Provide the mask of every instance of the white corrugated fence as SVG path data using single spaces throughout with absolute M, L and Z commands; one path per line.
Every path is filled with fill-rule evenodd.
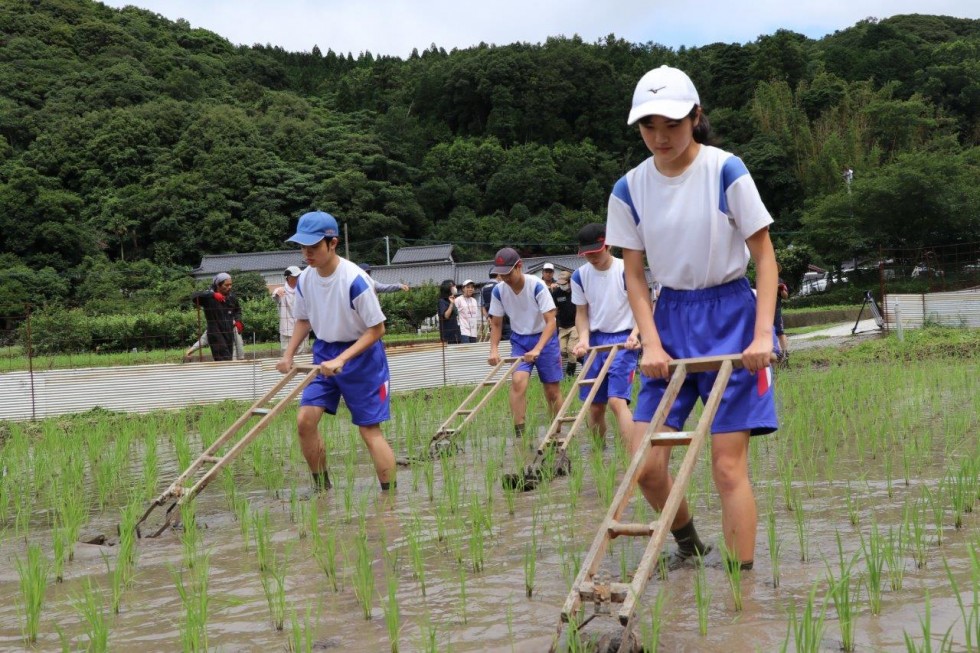
M 282 377 L 274 368 L 275 359 L 258 359 L 235 362 L 167 364 L 35 371 L 32 378 L 28 372 L 15 372 L 0 375 L 0 420 L 21 420 L 84 412 L 97 407 L 112 411 L 145 412 L 162 409 L 172 409 L 227 400 L 255 400 L 269 390 Z M 444 347 L 440 344 L 388 348 L 392 392 L 396 393 L 445 385 L 470 385 L 482 380 L 491 370 L 487 363 L 489 342 Z M 502 357 L 510 355 L 510 345 L 505 341 L 499 346 Z

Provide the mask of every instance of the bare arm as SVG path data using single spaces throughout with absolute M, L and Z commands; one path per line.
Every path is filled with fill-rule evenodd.
M 588 305 L 576 305 L 576 312 L 575 325 L 578 336 L 578 340 L 573 349 L 573 354 L 578 358 L 584 356 L 589 346 L 590 325 L 588 309 Z
M 282 373 L 286 373 L 293 365 L 293 357 L 296 350 L 305 340 L 308 336 L 311 330 L 311 326 L 309 320 L 297 319 L 294 324 L 293 334 L 290 339 L 282 356 L 276 365 L 276 369 Z
M 500 358 L 498 349 L 502 334 L 502 329 L 503 317 L 497 316 L 490 316 L 490 350 L 487 362 L 491 365 L 496 365 L 500 362 Z
M 545 326 L 534 348 L 524 354 L 525 361 L 529 362 L 533 362 L 539 357 L 541 352 L 548 342 L 554 335 L 557 329 L 556 314 L 556 309 L 552 309 L 542 314 L 545 322 Z
M 768 366 L 773 352 L 773 328 L 778 280 L 778 270 L 774 251 L 771 241 L 768 228 L 763 228 L 748 238 L 746 243 L 756 267 L 756 315 L 753 341 L 742 353 L 742 362 L 746 369 L 755 372 Z
M 664 350 L 653 320 L 653 306 L 644 273 L 643 259 L 644 253 L 638 250 L 623 249 L 623 256 L 626 278 L 627 294 L 642 344 L 641 371 L 646 375 L 653 378 L 666 378 L 668 374 L 668 364 L 671 358 Z

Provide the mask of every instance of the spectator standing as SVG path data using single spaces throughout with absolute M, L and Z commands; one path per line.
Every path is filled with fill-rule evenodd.
M 788 340 L 785 331 L 782 313 L 782 302 L 789 298 L 789 289 L 783 278 L 779 277 L 778 279 L 774 323 L 774 331 L 777 337 L 779 349 L 778 355 L 780 361 L 785 361 L 788 357 Z M 777 272 L 781 273 L 781 265 L 777 264 Z
M 490 282 L 482 287 L 481 291 L 482 313 L 487 337 L 489 338 L 489 334 L 491 321 L 489 313 L 493 289 L 499 282 L 493 267 L 491 267 L 489 273 Z M 502 328 L 502 338 L 509 338 L 511 333 L 510 324 L 510 320 L 508 316 L 504 316 Z
M 552 296 L 556 306 L 556 316 L 559 344 L 563 359 L 565 376 L 575 376 L 578 355 L 577 357 L 574 351 L 579 338 L 576 326 L 576 307 L 573 301 L 573 293 L 570 281 L 571 274 L 564 270 L 558 273 L 557 280 L 550 288 Z
M 296 233 L 286 241 L 298 243 L 308 267 L 299 276 L 294 313 L 296 319 L 292 338 L 275 368 L 284 374 L 293 367 L 293 356 L 312 329 L 317 337 L 313 345 L 313 363 L 320 367 L 320 374 L 303 390 L 297 421 L 300 446 L 313 477 L 314 491 L 326 491 L 331 485 L 327 471 L 326 452 L 317 426 L 324 412 L 335 415 L 342 397 L 372 459 L 382 492 L 395 488 L 395 456 L 381 429 L 381 423 L 390 420 L 390 375 L 382 338 L 385 318 L 376 293 L 371 291 L 369 277 L 356 265 L 337 254 L 339 229 L 335 218 L 328 213 L 317 211 L 304 214 L 299 220 Z
M 472 280 L 468 279 L 463 282 L 463 294 L 455 298 L 462 343 L 474 343 L 478 341 L 479 335 L 480 310 L 474 297 L 475 285 Z
M 557 337 L 554 302 L 544 282 L 535 276 L 524 274 L 522 262 L 518 253 L 512 248 L 503 248 L 496 253 L 494 270 L 502 281 L 493 288 L 490 307 L 491 327 L 489 365 L 497 365 L 501 359 L 498 349 L 502 334 L 503 316 L 510 316 L 512 332 L 510 336 L 511 355 L 523 359 L 511 376 L 511 385 L 509 398 L 516 437 L 522 437 L 525 429 L 526 407 L 526 393 L 531 372 L 536 366 L 551 417 L 557 413 L 562 400 L 559 384 L 562 377 L 561 358 Z
M 222 272 L 214 276 L 211 286 L 208 290 L 193 293 L 192 299 L 204 312 L 207 325 L 206 334 L 214 361 L 231 361 L 234 354 L 236 329 L 241 328 L 241 321 L 235 317 L 241 315 L 236 298 L 232 304 L 229 300 L 232 290 L 232 278 L 228 273 Z
M 288 266 L 284 272 L 285 282 L 283 286 L 275 289 L 272 293 L 272 297 L 278 306 L 279 316 L 280 352 L 285 353 L 293 332 L 295 323 L 294 308 L 296 297 L 296 288 L 301 271 L 298 266 Z M 308 340 L 304 340 L 298 347 L 295 354 L 304 354 L 308 349 Z
M 440 340 L 447 344 L 459 344 L 461 340 L 460 324 L 458 318 L 458 312 L 455 302 L 457 290 L 452 280 L 446 280 L 440 285 L 437 309 L 437 314 L 439 325 Z

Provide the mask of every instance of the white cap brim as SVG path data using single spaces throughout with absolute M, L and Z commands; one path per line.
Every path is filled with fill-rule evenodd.
M 630 125 L 647 116 L 658 115 L 673 120 L 679 120 L 688 116 L 696 104 L 690 101 L 672 100 L 666 100 L 658 99 L 646 102 L 634 108 L 630 111 L 627 124 Z

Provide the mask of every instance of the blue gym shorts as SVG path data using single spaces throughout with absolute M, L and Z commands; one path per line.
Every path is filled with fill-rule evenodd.
M 562 363 L 559 340 L 556 332 L 546 344 L 535 363 L 520 362 L 515 372 L 525 372 L 530 374 L 533 368 L 537 367 L 539 379 L 545 383 L 559 383 L 563 377 Z M 521 357 L 536 346 L 540 338 L 540 334 L 521 335 L 512 332 L 510 337 L 511 349 L 511 355 L 515 357 Z
M 358 426 L 369 426 L 390 420 L 390 399 L 389 395 L 390 375 L 383 342 L 378 340 L 366 350 L 348 361 L 340 374 L 332 377 L 317 376 L 303 391 L 299 406 L 313 406 L 321 408 L 331 415 L 335 415 L 342 396 L 352 416 L 352 423 Z M 335 358 L 350 346 L 351 342 L 328 342 L 316 340 L 312 348 L 314 365 Z
M 753 339 L 755 322 L 756 300 L 747 279 L 743 278 L 707 289 L 685 291 L 664 288 L 656 304 L 654 320 L 665 351 L 675 359 L 741 353 Z M 772 384 L 772 367 L 753 374 L 741 368 L 733 371 L 712 425 L 711 433 L 747 431 L 753 436 L 771 433 L 778 428 Z M 717 372 L 705 372 L 688 375 L 668 416 L 667 425 L 681 431 L 697 399 L 707 400 Z M 641 374 L 641 386 L 634 414 L 634 421 L 650 422 L 670 379 L 652 379 Z
M 632 388 L 639 355 L 639 350 L 628 350 L 621 348 L 617 353 L 601 385 L 593 400 L 593 404 L 607 404 L 610 397 L 623 398 L 628 404 L 632 397 Z M 594 347 L 608 344 L 625 343 L 631 331 L 627 330 L 615 333 L 608 333 L 596 331 L 591 332 L 589 338 L 589 344 Z M 593 364 L 585 378 L 589 379 L 596 378 L 609 354 L 608 350 L 597 353 Z M 581 385 L 579 392 L 580 400 L 584 401 L 591 390 L 591 385 Z

